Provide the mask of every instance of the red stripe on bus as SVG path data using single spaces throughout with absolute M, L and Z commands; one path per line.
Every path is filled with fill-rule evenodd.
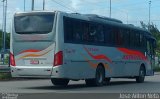
M 99 63 L 94 63 L 88 59 L 85 55 L 81 54 L 81 56 L 85 57 L 84 58 L 88 63 L 88 64 L 94 68 L 97 68 L 98 64 Z M 109 65 L 107 64 L 103 64 L 106 70 L 107 69 L 111 74 L 112 71 Z
M 20 53 L 20 54 L 28 52 L 40 52 L 41 50 L 29 49 L 30 50 L 25 50 L 21 52 Z
M 112 63 L 112 60 L 108 58 L 108 57 L 102 54 L 98 55 L 94 55 L 91 53 L 90 53 L 88 49 L 84 47 L 84 48 L 90 56 L 94 59 L 98 60 L 103 59 L 111 63 Z
M 117 49 L 127 55 L 133 55 L 141 57 L 143 60 L 147 60 L 147 58 L 142 52 L 135 50 L 131 50 L 124 48 L 117 48 Z

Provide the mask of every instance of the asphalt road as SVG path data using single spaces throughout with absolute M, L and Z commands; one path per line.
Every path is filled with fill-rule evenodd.
M 156 75 L 154 76 L 146 77 L 145 82 L 143 83 L 136 83 L 134 79 L 113 79 L 111 80 L 111 84 L 106 86 L 100 87 L 88 87 L 86 86 L 84 81 L 83 80 L 79 81 L 70 81 L 69 85 L 66 87 L 59 87 L 53 86 L 50 80 L 49 79 L 37 80 L 29 80 L 11 81 L 0 81 L 0 93 L 160 93 L 160 75 Z

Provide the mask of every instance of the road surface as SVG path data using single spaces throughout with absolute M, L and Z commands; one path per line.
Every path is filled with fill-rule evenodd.
M 49 79 L 29 80 L 11 81 L 0 81 L 0 93 L 160 93 L 160 75 L 156 75 L 154 76 L 146 77 L 145 82 L 143 83 L 136 83 L 134 79 L 113 79 L 111 80 L 111 84 L 106 86 L 100 87 L 88 87 L 86 86 L 84 81 L 83 80 L 79 81 L 70 81 L 69 86 L 65 87 L 59 87 L 53 86 L 50 80 Z

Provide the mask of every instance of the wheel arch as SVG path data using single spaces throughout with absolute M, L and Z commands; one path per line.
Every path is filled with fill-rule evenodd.
M 146 74 L 146 67 L 144 63 L 142 63 L 140 67 L 141 69 L 141 67 L 144 68 L 145 72 L 145 76 Z
M 106 71 L 105 67 L 103 63 L 100 63 L 96 66 L 99 67 L 97 66 L 102 66 L 105 74 L 107 73 L 105 73 Z
M 103 66 L 104 70 L 105 68 L 103 63 L 99 63 L 98 66 Z

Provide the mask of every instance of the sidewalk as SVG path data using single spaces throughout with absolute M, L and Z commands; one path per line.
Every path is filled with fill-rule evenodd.
M 160 72 L 155 72 L 154 75 L 160 75 Z

